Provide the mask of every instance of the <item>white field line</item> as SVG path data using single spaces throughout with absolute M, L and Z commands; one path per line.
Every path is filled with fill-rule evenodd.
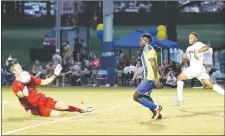
M 2 133 L 2 135 L 8 135 L 13 133 L 22 131 L 27 129 L 34 128 L 38 127 L 45 126 L 56 123 L 62 121 L 70 120 L 72 119 L 81 117 L 88 114 L 99 113 L 101 112 L 110 110 L 122 107 L 127 107 L 132 105 L 134 104 L 128 104 L 124 105 L 120 105 L 112 107 L 106 108 L 100 110 L 96 110 L 92 112 L 88 113 L 83 113 L 83 114 L 70 117 L 65 117 L 58 119 L 56 119 L 52 121 L 47 122 L 34 125 L 30 125 L 25 127 L 13 130 L 11 130 L 7 132 Z

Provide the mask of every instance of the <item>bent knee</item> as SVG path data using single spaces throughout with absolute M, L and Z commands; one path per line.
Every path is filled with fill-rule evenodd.
M 209 89 L 213 89 L 213 86 L 215 85 L 211 84 L 205 84 Z
M 62 113 L 60 111 L 52 110 L 50 113 L 49 117 L 58 117 L 62 116 Z
M 202 83 L 207 87 L 210 89 L 212 89 L 214 85 L 211 81 L 212 80 L 203 80 Z
M 139 102 L 139 98 L 140 96 L 136 91 L 133 96 L 133 100 L 137 102 Z
M 55 106 L 55 110 L 63 110 L 61 111 L 65 110 L 68 110 L 69 106 L 68 108 L 68 105 L 60 102 L 57 102 Z
M 188 77 L 183 73 L 181 73 L 178 77 L 177 81 L 178 80 L 179 81 L 183 81 L 188 80 Z

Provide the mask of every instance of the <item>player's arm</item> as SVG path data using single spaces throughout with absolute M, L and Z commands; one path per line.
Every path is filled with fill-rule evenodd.
M 201 45 L 202 46 L 198 51 L 197 53 L 199 53 L 207 51 L 209 48 L 210 47 L 204 44 L 202 42 Z
M 45 79 L 41 79 L 33 77 L 34 81 L 36 85 L 41 85 L 42 86 L 49 85 L 51 83 L 60 75 L 62 68 L 60 64 L 58 64 L 54 70 L 54 75 L 50 77 Z
M 40 85 L 43 86 L 48 85 L 53 82 L 56 78 L 57 77 L 53 75 L 53 76 L 50 77 L 46 79 L 42 79 Z
M 17 97 L 19 97 L 19 98 L 25 98 L 25 95 L 23 94 L 23 90 L 20 89 L 20 88 L 23 88 L 21 86 L 23 86 L 22 84 L 17 84 L 17 86 L 14 85 L 12 86 L 12 89 L 15 95 L 16 95 Z M 18 86 L 18 87 L 17 87 Z
M 25 97 L 22 91 L 18 91 L 16 95 L 20 98 L 25 98 Z
M 187 63 L 188 57 L 187 59 L 187 54 L 185 53 L 182 57 L 182 63 L 186 65 Z
M 149 61 L 151 62 L 152 70 L 153 68 L 154 77 L 155 81 L 158 81 L 159 80 L 158 73 L 158 69 L 156 57 L 156 53 L 154 50 L 153 53 L 150 54 Z

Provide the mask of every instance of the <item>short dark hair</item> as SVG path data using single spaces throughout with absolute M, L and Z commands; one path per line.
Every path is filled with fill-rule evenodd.
M 8 69 L 11 71 L 13 71 L 13 66 L 18 63 L 16 59 L 14 57 L 13 59 L 8 61 L 9 65 L 8 64 Z
M 151 43 L 152 41 L 152 35 L 148 33 L 144 33 L 142 36 L 142 38 L 147 38 L 148 41 L 147 42 Z
M 197 38 L 198 39 L 199 39 L 199 35 L 195 32 L 191 32 L 190 34 L 192 34 L 196 36 Z

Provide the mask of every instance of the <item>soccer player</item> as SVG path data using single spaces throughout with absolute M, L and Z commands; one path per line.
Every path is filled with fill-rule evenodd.
M 193 32 L 191 32 L 189 36 L 189 42 L 190 46 L 188 47 L 184 56 L 183 55 L 183 59 L 184 63 L 187 63 L 187 59 L 189 60 L 190 64 L 190 66 L 185 69 L 178 77 L 177 86 L 177 94 L 178 100 L 172 105 L 177 106 L 183 104 L 183 100 L 182 95 L 183 91 L 184 81 L 189 79 L 196 78 L 204 85 L 209 88 L 220 94 L 224 96 L 224 89 L 217 85 L 212 83 L 208 74 L 207 73 L 205 68 L 203 64 L 204 56 L 204 52 L 208 50 L 210 48 L 204 44 L 203 43 L 198 41 L 199 37 L 199 36 L 197 33 Z
M 163 108 L 159 105 L 154 104 L 154 102 L 150 96 L 151 92 L 152 92 L 154 87 L 159 85 L 159 77 L 157 60 L 157 56 L 156 52 L 152 46 L 150 44 L 152 41 L 152 36 L 149 34 L 143 34 L 140 39 L 140 45 L 143 50 L 141 57 L 142 64 L 144 69 L 143 75 L 143 79 L 142 81 L 137 88 L 136 91 L 133 96 L 134 101 L 135 101 L 148 108 L 153 112 L 153 118 L 156 120 L 161 118 L 162 117 L 160 113 L 160 112 L 162 109 Z
M 94 111 L 92 107 L 88 107 L 81 109 L 74 106 L 69 105 L 56 101 L 50 97 L 48 97 L 44 94 L 37 91 L 35 87 L 37 85 L 39 85 L 44 86 L 49 84 L 55 80 L 60 74 L 62 68 L 60 64 L 58 64 L 54 70 L 54 75 L 48 78 L 42 80 L 33 76 L 30 76 L 28 72 L 24 71 L 23 70 L 21 66 L 17 61 L 13 59 L 13 60 L 10 61 L 10 65 L 9 66 L 11 70 L 14 74 L 15 76 L 15 80 L 13 84 L 12 85 L 12 89 L 15 94 L 18 98 L 21 104 L 25 109 L 26 111 L 30 110 L 33 115 L 36 115 L 48 117 L 58 117 L 63 115 L 61 111 L 79 112 L 81 113 Z

